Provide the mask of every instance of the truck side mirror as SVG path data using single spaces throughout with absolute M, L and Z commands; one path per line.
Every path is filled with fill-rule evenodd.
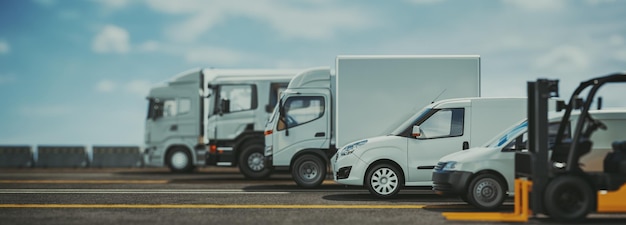
M 419 126 L 413 126 L 412 131 L 412 137 L 421 139 L 425 137 Z

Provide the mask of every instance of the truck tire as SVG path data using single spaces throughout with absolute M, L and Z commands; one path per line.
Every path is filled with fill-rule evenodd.
M 297 185 L 304 188 L 314 188 L 319 187 L 322 183 L 326 176 L 327 170 L 325 161 L 314 155 L 306 154 L 298 157 L 294 162 L 292 168 L 292 176 Z
M 366 178 L 364 182 L 366 186 L 370 193 L 378 197 L 387 199 L 391 198 L 395 198 L 404 185 L 404 179 L 402 174 L 399 169 L 395 166 L 387 163 L 383 163 L 374 166 L 366 172 Z
M 585 218 L 589 212 L 591 212 L 594 207 L 594 195 L 590 185 L 586 182 L 581 177 L 569 175 L 565 175 L 556 178 L 549 182 L 546 186 L 543 198 L 544 200 L 544 206 L 547 213 L 552 218 L 559 221 L 579 221 Z
M 503 181 L 497 176 L 493 174 L 489 173 L 484 173 L 478 175 L 471 180 L 466 193 L 467 202 L 476 207 L 482 210 L 494 210 L 500 207 L 505 199 L 506 195 L 506 188 Z
M 192 158 L 190 154 L 186 149 L 180 147 L 176 147 L 167 153 L 166 157 L 166 161 L 168 166 L 172 172 L 179 173 L 188 173 L 193 171 L 194 167 L 192 162 Z
M 271 173 L 271 168 L 265 167 L 264 162 L 264 146 L 263 142 L 259 141 L 252 141 L 254 142 L 247 143 L 243 145 L 241 153 L 239 154 L 238 165 L 241 173 L 246 177 L 252 179 L 261 179 L 269 177 Z

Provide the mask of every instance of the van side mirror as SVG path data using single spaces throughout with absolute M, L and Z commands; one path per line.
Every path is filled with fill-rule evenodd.
M 422 131 L 419 126 L 413 126 L 412 131 L 412 137 L 420 139 L 426 138 L 425 137 Z

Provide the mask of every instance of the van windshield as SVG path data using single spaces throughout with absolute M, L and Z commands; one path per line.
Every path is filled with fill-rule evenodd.
M 425 108 L 423 109 L 417 113 L 411 115 L 407 115 L 403 117 L 401 117 L 402 119 L 401 120 L 397 120 L 392 126 L 388 128 L 386 134 L 393 135 L 399 135 L 403 132 L 410 126 L 414 124 L 419 119 L 425 115 L 426 115 L 433 109 L 431 108 Z
M 525 120 L 520 123 L 509 128 L 493 139 L 488 142 L 487 142 L 486 146 L 492 148 L 501 147 L 505 145 L 509 142 L 509 140 L 513 139 L 517 137 L 522 133 L 527 131 L 528 123 L 528 122 L 529 121 Z

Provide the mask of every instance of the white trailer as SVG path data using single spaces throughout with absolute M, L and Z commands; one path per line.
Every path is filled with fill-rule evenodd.
M 148 166 L 158 167 L 167 166 L 174 172 L 189 172 L 198 166 L 212 165 L 225 166 L 238 166 L 244 175 L 251 178 L 262 178 L 270 175 L 271 170 L 263 165 L 263 150 L 264 146 L 263 131 L 266 122 L 282 90 L 286 89 L 288 83 L 299 70 L 239 69 L 193 69 L 179 74 L 168 82 L 152 88 L 147 98 L 149 101 L 148 114 L 145 126 L 145 140 L 144 163 Z
M 293 178 L 299 186 L 310 188 L 319 186 L 326 177 L 330 157 L 337 151 L 336 146 L 341 146 L 361 138 L 383 134 L 386 128 L 391 126 L 391 122 L 396 121 L 439 98 L 480 97 L 480 57 L 475 55 L 432 56 L 428 55 L 408 55 L 406 56 L 340 56 L 336 57 L 335 74 L 328 68 L 312 68 L 295 76 L 282 96 L 278 106 L 268 122 L 265 134 L 265 155 L 266 165 L 290 170 Z
M 442 100 L 429 105 L 409 118 L 401 120 L 402 124 L 386 135 L 363 139 L 343 146 L 332 159 L 332 165 L 335 181 L 342 184 L 360 186 L 366 186 L 371 194 L 383 198 L 394 198 L 404 186 L 432 186 L 432 172 L 441 157 L 453 152 L 457 152 L 481 145 L 500 132 L 526 116 L 526 98 L 459 98 Z

